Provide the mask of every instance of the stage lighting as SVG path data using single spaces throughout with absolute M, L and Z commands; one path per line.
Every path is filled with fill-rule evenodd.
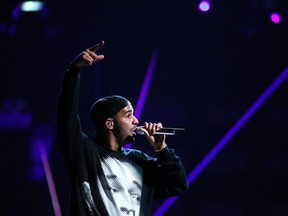
M 47 7 L 43 2 L 37 1 L 27 1 L 20 3 L 15 6 L 12 10 L 12 19 L 16 21 L 20 16 L 21 14 L 25 14 L 33 12 L 34 13 L 40 13 L 43 18 L 48 16 L 49 12 Z
M 275 12 L 271 14 L 270 18 L 273 23 L 278 24 L 279 23 L 281 19 L 280 14 L 279 14 Z
M 50 11 L 48 6 L 46 3 L 39 1 L 24 1 L 17 4 L 13 7 L 11 11 L 11 15 L 12 21 L 8 29 L 8 33 L 11 37 L 19 33 L 17 32 L 32 33 L 33 31 L 33 34 L 41 32 L 43 33 L 43 28 L 50 28 L 54 26 L 48 26 L 50 19 Z
M 210 8 L 210 2 L 208 1 L 200 1 L 199 6 L 198 4 L 198 9 L 203 12 L 207 12 Z
M 20 5 L 21 10 L 24 12 L 34 12 L 41 11 L 44 7 L 44 3 L 40 1 L 24 1 L 26 2 L 22 2 Z

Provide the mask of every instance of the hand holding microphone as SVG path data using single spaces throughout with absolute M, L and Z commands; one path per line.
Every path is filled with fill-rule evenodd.
M 158 149 L 163 149 L 163 145 L 165 147 L 167 146 L 165 142 L 165 135 L 174 135 L 180 133 L 182 133 L 186 130 L 183 128 L 179 128 L 163 127 L 161 123 L 149 123 L 145 122 L 144 125 L 145 126 L 138 126 L 135 130 L 136 133 L 140 135 L 145 135 L 149 142 L 151 144 L 155 151 L 160 150 Z M 158 136 L 153 136 L 155 135 L 160 135 Z
M 186 132 L 184 128 L 176 128 L 168 127 L 164 127 L 160 129 L 154 132 L 156 133 L 153 134 L 166 135 L 174 135 Z M 138 126 L 135 131 L 138 135 L 144 135 L 144 133 L 140 130 L 145 126 Z

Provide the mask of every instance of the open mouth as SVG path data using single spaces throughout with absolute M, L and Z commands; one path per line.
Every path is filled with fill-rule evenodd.
M 132 130 L 133 137 L 134 136 L 138 135 L 137 134 L 136 130 L 138 129 L 136 128 Z

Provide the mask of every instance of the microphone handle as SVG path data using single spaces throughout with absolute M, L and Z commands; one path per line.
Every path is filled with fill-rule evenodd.
M 157 135 L 174 135 L 180 133 L 184 133 L 185 131 L 185 129 L 183 128 L 174 128 L 168 127 L 164 127 L 154 133 Z M 144 126 L 141 126 L 141 127 L 137 127 L 136 132 L 137 134 L 141 135 L 145 134 L 140 130 L 138 129 L 142 127 Z

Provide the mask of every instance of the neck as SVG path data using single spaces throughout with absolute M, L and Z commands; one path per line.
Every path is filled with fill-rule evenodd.
M 114 135 L 112 134 L 106 134 L 108 135 L 104 137 L 100 137 L 98 140 L 99 144 L 106 148 L 110 150 L 116 151 L 120 151 L 121 147 L 121 146 Z

